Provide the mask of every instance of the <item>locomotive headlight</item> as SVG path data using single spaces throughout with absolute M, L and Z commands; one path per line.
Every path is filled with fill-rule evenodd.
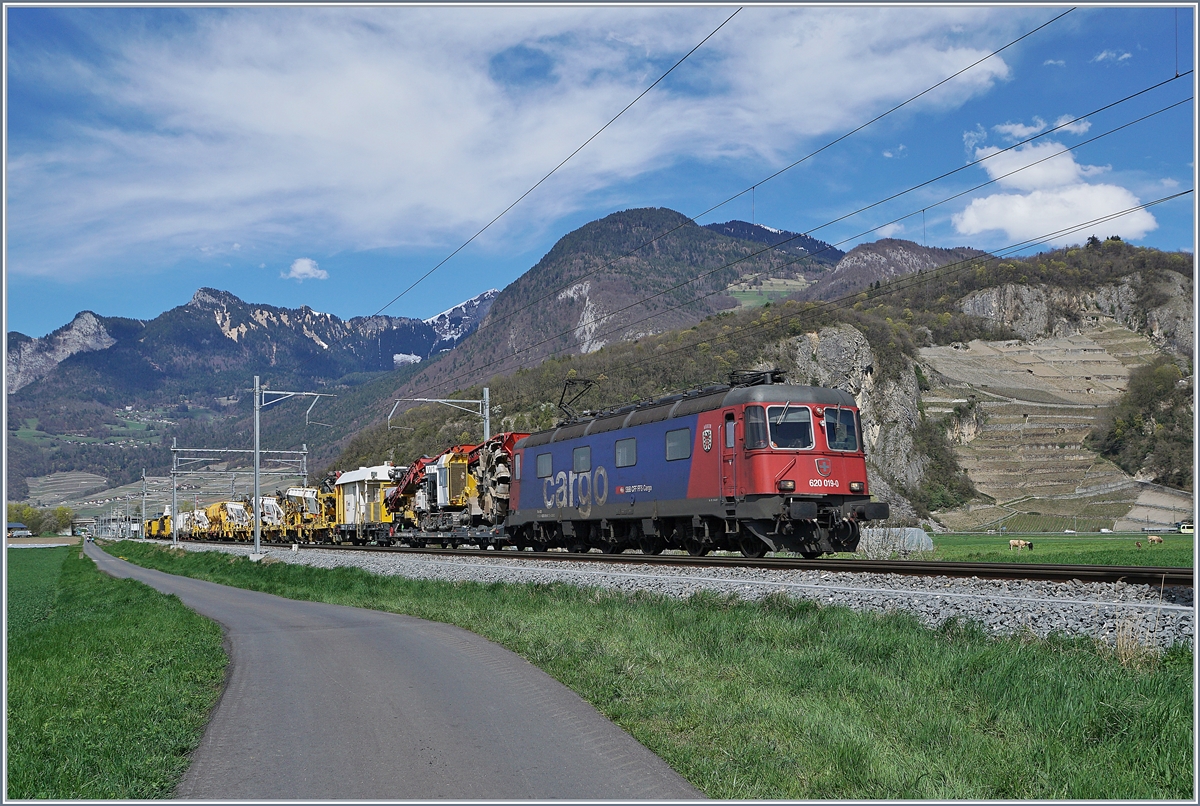
M 794 480 L 780 480 L 777 485 L 778 490 L 782 492 L 794 492 L 796 485 Z
M 860 481 L 849 482 L 849 488 L 850 492 L 855 493 L 862 493 L 864 489 L 864 483 Z

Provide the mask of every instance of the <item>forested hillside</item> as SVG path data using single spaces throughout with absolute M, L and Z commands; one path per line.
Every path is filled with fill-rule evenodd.
M 1091 447 L 1115 462 L 1129 474 L 1178 489 L 1193 490 L 1192 458 L 1193 444 L 1194 387 L 1191 378 L 1185 379 L 1178 365 L 1164 355 L 1153 363 L 1132 371 L 1126 393 L 1120 403 L 1108 413 L 1089 441 Z

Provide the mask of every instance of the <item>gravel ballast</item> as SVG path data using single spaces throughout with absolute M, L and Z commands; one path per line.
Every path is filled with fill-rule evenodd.
M 676 567 L 541 560 L 530 554 L 518 558 L 513 551 L 486 558 L 316 549 L 291 550 L 273 546 L 263 550 L 271 560 L 324 568 L 355 567 L 381 575 L 452 581 L 523 583 L 564 583 L 630 592 L 643 591 L 681 598 L 706 590 L 754 601 L 777 592 L 827 605 L 842 605 L 858 611 L 910 611 L 927 626 L 935 627 L 954 617 L 976 622 L 994 636 L 1029 632 L 1042 638 L 1054 633 L 1088 636 L 1113 645 L 1120 631 L 1147 646 L 1195 645 L 1193 589 L 1114 583 L 1052 582 L 745 568 Z M 250 546 L 179 544 L 190 551 L 214 551 L 249 556 Z

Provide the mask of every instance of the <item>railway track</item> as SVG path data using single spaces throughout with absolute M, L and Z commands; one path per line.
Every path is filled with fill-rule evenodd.
M 700 557 L 683 554 L 653 555 L 518 551 L 514 550 L 442 549 L 321 544 L 297 544 L 302 549 L 320 549 L 350 551 L 532 560 L 677 566 L 776 569 L 950 577 L 965 578 L 1106 583 L 1120 583 L 1194 588 L 1194 569 L 1174 567 L 1071 565 L 1023 563 L 983 563 L 907 560 L 829 559 L 808 560 L 788 557 L 747 558 L 738 556 L 711 555 Z M 244 544 L 244 541 L 191 541 L 199 543 Z M 263 544 L 265 548 L 287 548 L 292 544 Z

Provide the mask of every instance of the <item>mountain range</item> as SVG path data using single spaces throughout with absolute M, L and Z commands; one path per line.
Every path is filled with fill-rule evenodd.
M 293 309 L 244 302 L 228 292 L 202 287 L 189 302 L 146 322 L 82 312 L 70 324 L 39 340 L 10 332 L 7 356 L 10 495 L 19 500 L 26 478 L 63 470 L 88 470 L 118 482 L 169 468 L 169 438 L 197 447 L 242 445 L 249 440 L 249 384 L 256 373 L 274 388 L 328 391 L 338 396 L 322 403 L 324 428 L 297 427 L 295 413 L 264 412 L 264 436 L 274 448 L 308 446 L 311 468 L 377 458 L 380 451 L 398 461 L 447 441 L 464 441 L 473 423 L 445 415 L 401 432 L 384 423 L 397 398 L 443 397 L 491 382 L 500 426 L 509 412 L 520 412 L 520 426 L 540 427 L 554 418 L 550 389 L 575 357 L 635 356 L 701 334 L 699 351 L 679 361 L 678 371 L 650 372 L 654 377 L 624 378 L 606 393 L 616 399 L 656 393 L 674 384 L 719 380 L 733 363 L 764 360 L 745 348 L 715 348 L 724 334 L 768 317 L 750 309 L 766 301 L 732 291 L 768 279 L 791 296 L 786 306 L 858 295 L 894 280 L 966 261 L 992 268 L 959 276 L 933 291 L 907 292 L 905 304 L 873 310 L 858 303 L 833 319 L 859 329 L 874 345 L 877 376 L 890 376 L 916 356 L 914 343 L 946 344 L 977 338 L 1012 338 L 1023 319 L 993 327 L 971 309 L 970 288 L 1029 282 L 1088 287 L 1162 264 L 1181 271 L 1160 254 L 1114 242 L 1044 262 L 1041 256 L 1000 264 L 969 246 L 947 250 L 889 238 L 844 252 L 811 237 L 737 220 L 700 227 L 672 209 L 650 208 L 617 212 L 564 235 L 536 265 L 501 291 L 490 290 L 427 320 L 380 316 L 343 319 L 307 308 Z M 1129 285 L 1135 320 L 1149 323 L 1159 284 L 1139 281 Z M 499 402 L 499 379 L 536 368 L 549 357 L 556 360 L 511 389 L 521 400 Z M 372 436 L 378 428 L 402 441 Z M 1075 304 L 1056 303 L 1046 310 L 1067 310 Z
M 388 371 L 451 350 L 472 332 L 485 317 L 499 291 L 490 290 L 426 320 L 384 316 L 357 317 L 347 320 L 303 306 L 299 310 L 247 303 L 226 291 L 201 287 L 187 304 L 170 310 L 150 321 L 100 316 L 90 311 L 81 312 L 69 323 L 41 339 L 10 331 L 5 364 L 9 395 L 53 374 L 88 387 L 103 374 L 102 385 L 141 394 L 170 388 L 175 381 L 203 372 L 219 378 L 229 374 L 240 377 L 255 366 L 300 382 L 331 381 L 349 373 Z M 214 391 L 221 391 L 220 380 L 209 384 Z
M 227 291 L 200 287 L 189 302 L 146 321 L 82 311 L 67 325 L 39 339 L 9 332 L 6 356 L 10 442 L 8 467 L 14 493 L 24 488 L 21 478 L 59 470 L 82 470 L 123 478 L 145 466 L 162 469 L 167 435 L 204 445 L 234 438 L 230 426 L 248 416 L 245 393 L 256 374 L 275 389 L 330 390 L 340 397 L 325 404 L 340 412 L 344 427 L 306 436 L 317 452 L 313 460 L 330 461 L 351 433 L 382 415 L 374 409 L 354 411 L 346 390 L 367 384 L 385 398 L 448 393 L 462 384 L 540 362 L 549 355 L 595 352 L 611 345 L 694 324 L 740 305 L 727 288 L 746 279 L 781 277 L 796 281 L 795 288 L 829 273 L 843 253 L 820 240 L 784 230 L 738 221 L 701 227 L 675 211 L 659 208 L 618 212 L 564 235 L 542 260 L 502 291 L 489 290 L 427 320 L 384 316 L 342 318 L 305 307 L 293 309 L 243 301 Z

